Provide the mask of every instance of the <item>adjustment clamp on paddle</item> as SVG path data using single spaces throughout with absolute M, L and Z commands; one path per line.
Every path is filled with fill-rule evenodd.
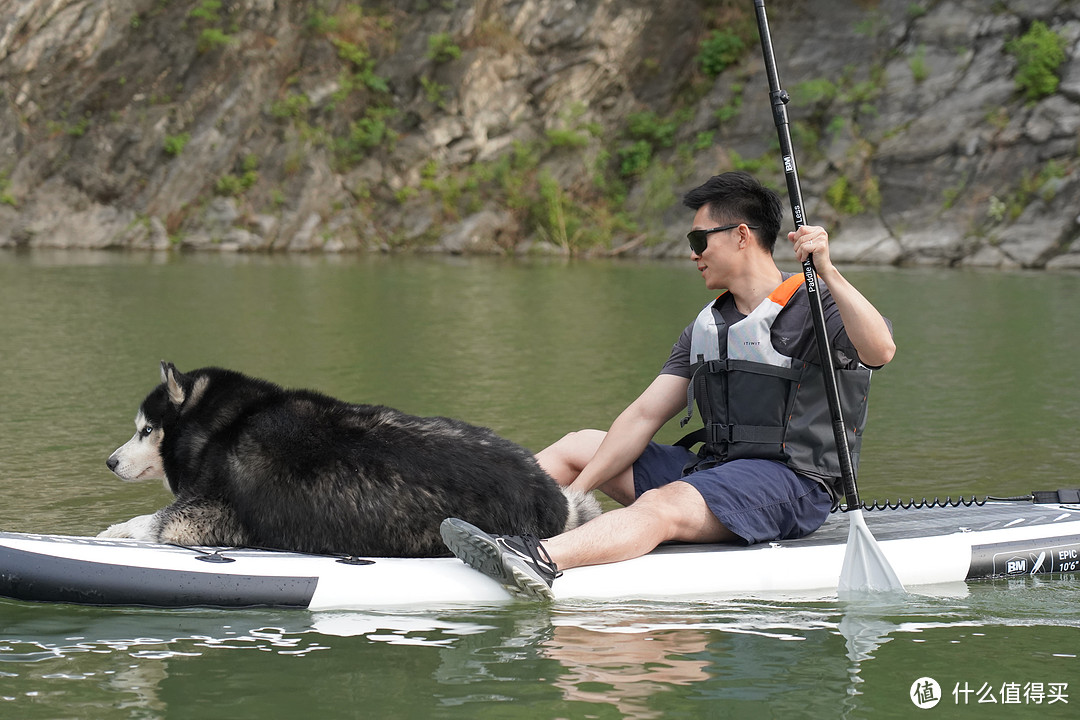
M 788 92 L 782 88 L 770 91 L 769 95 L 774 116 L 774 121 L 776 125 L 784 124 L 788 124 L 787 110 L 786 107 L 790 100 L 790 96 Z

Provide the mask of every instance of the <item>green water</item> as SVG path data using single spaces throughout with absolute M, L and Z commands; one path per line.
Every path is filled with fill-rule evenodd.
M 930 589 L 891 607 L 766 599 L 739 602 L 512 605 L 433 613 L 312 613 L 296 611 L 122 610 L 0 602 L 0 718 L 490 717 L 494 718 L 891 717 L 1075 717 L 1080 698 L 1080 579 L 1053 576 Z M 0 529 L 87 534 L 169 502 L 160 483 L 121 484 L 103 466 L 108 454 L 131 435 L 136 404 L 157 381 L 157 361 L 170 359 L 182 369 L 214 364 L 356 401 L 389 404 L 413 413 L 459 416 L 536 449 L 580 427 L 604 427 L 654 376 L 681 330 L 710 297 L 690 263 L 575 262 L 437 258 L 0 253 Z M 893 321 L 899 350 L 895 361 L 875 377 L 860 476 L 863 499 L 1023 493 L 1075 485 L 1080 464 L 1080 275 L 987 273 L 913 269 L 846 272 Z M 913 682 L 927 675 L 941 683 L 938 707 L 919 711 L 908 697 Z M 679 437 L 674 423 L 661 439 Z

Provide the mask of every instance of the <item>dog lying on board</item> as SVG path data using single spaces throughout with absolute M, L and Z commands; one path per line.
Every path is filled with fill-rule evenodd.
M 109 527 L 100 537 L 124 537 L 179 545 L 252 546 L 316 553 L 398 557 L 444 556 L 448 553 L 438 531 L 443 518 L 459 517 L 493 534 L 533 534 L 542 538 L 558 534 L 600 514 L 594 497 L 562 489 L 540 467 L 528 450 L 484 428 L 446 417 L 416 417 L 385 406 L 346 403 L 314 391 L 286 388 L 230 370 L 210 367 L 182 373 L 171 363 L 161 362 L 161 383 L 148 394 L 136 414 L 134 437 L 110 455 L 106 464 L 121 480 L 162 479 L 176 500 L 158 512 Z

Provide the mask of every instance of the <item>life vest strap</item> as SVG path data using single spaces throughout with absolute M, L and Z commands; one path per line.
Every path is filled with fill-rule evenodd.
M 745 443 L 779 445 L 783 444 L 784 434 L 784 427 L 774 426 L 731 425 L 713 424 L 706 427 L 710 443 Z
M 796 381 L 801 379 L 805 365 L 797 367 L 780 367 L 752 361 L 742 360 L 724 359 L 705 361 L 699 356 L 698 365 L 691 376 L 687 391 L 687 413 L 680 421 L 680 427 L 684 427 L 692 417 L 695 395 L 695 388 L 699 375 L 703 372 L 712 374 L 739 371 Z

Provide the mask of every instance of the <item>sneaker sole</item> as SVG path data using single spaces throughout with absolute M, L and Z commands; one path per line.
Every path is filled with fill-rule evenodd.
M 440 527 L 440 533 L 446 546 L 460 559 L 474 569 L 497 581 L 513 595 L 532 600 L 554 600 L 554 595 L 550 587 L 523 569 L 505 561 L 504 553 L 491 536 L 463 521 L 453 518 L 444 521 Z

